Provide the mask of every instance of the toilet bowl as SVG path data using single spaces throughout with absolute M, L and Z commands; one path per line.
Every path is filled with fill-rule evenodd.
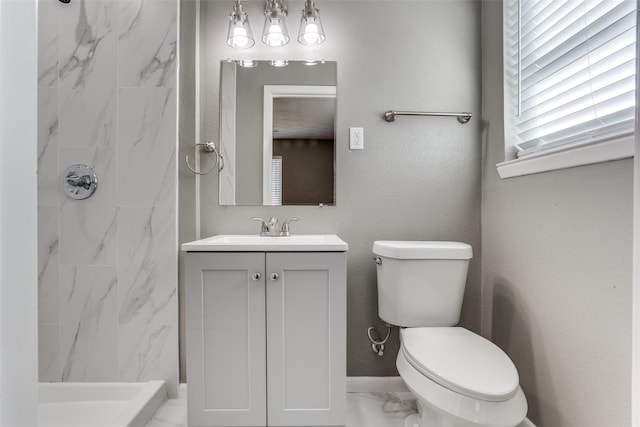
M 516 368 L 505 353 L 489 341 L 461 327 L 427 327 L 401 329 L 401 346 L 396 363 L 400 376 L 417 399 L 419 411 L 418 426 L 423 427 L 515 427 L 524 419 L 527 409 L 526 399 L 519 385 L 519 380 Z
M 516 427 L 524 420 L 527 410 L 526 398 L 519 384 L 518 371 L 510 359 L 497 345 L 468 330 L 458 326 L 469 260 L 472 256 L 471 246 L 456 242 L 402 241 L 376 241 L 373 247 L 377 265 L 379 317 L 390 324 L 401 327 L 401 344 L 396 363 L 399 374 L 418 401 L 418 416 L 408 417 L 404 427 Z

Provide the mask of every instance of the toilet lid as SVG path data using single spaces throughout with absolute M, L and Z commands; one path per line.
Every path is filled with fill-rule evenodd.
M 430 379 L 451 390 L 470 397 L 488 401 L 502 401 L 511 397 L 517 392 L 519 377 L 516 369 L 509 357 L 497 346 L 484 338 L 460 327 L 429 327 L 427 328 L 407 328 L 402 331 L 402 351 L 411 365 Z

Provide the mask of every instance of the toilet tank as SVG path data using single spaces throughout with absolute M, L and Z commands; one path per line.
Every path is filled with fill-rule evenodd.
M 455 326 L 459 321 L 467 275 L 469 261 L 472 257 L 472 247 L 466 243 L 439 241 L 374 241 L 373 250 L 377 257 L 378 312 L 380 318 L 389 324 L 404 327 Z

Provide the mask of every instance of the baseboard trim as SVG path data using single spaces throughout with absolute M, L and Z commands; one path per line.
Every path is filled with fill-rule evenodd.
M 407 392 L 409 391 L 404 382 L 399 376 L 394 377 L 347 377 L 347 392 L 357 393 L 376 392 Z
M 187 384 L 185 383 L 180 383 L 178 386 L 178 394 L 177 398 L 180 399 L 187 399 Z
M 409 391 L 403 380 L 398 376 L 394 377 L 347 377 L 346 382 L 347 387 L 347 392 L 352 393 L 383 392 L 407 392 Z M 526 417 L 518 427 L 535 427 L 537 426 Z

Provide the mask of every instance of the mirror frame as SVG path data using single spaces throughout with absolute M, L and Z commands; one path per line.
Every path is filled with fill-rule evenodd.
M 219 195 L 218 204 L 225 206 L 236 205 L 236 172 L 235 168 L 236 160 L 236 118 L 235 114 L 236 106 L 236 82 L 235 63 L 230 61 L 221 61 L 220 74 L 220 99 L 219 148 L 224 159 L 225 167 L 218 172 L 219 184 Z M 226 81 L 234 82 L 232 84 L 222 84 Z M 226 108 L 222 108 L 223 104 Z
M 263 206 L 267 206 L 272 205 L 272 173 L 273 139 L 273 98 L 336 98 L 337 94 L 337 86 L 287 85 L 264 85 L 263 128 Z M 334 117 L 334 141 L 335 139 L 335 119 Z M 335 154 L 334 152 L 334 174 L 335 172 Z M 334 192 L 335 190 L 335 181 L 334 183 Z

